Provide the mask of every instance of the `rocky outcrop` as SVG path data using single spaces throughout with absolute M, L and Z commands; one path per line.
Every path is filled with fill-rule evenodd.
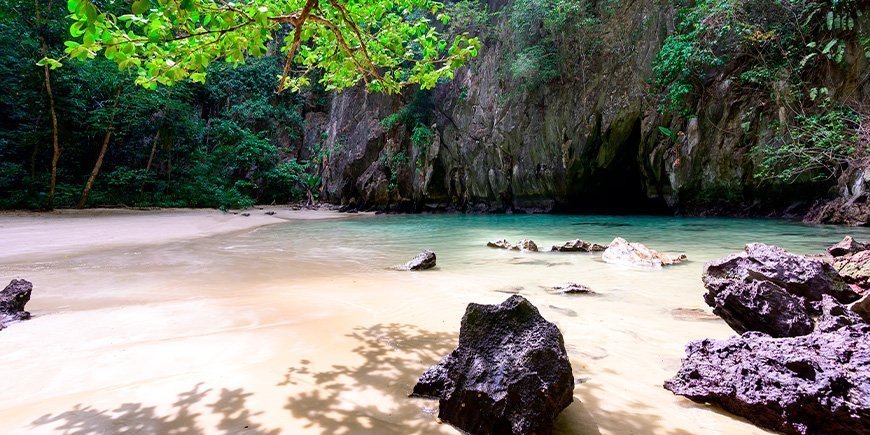
M 487 247 L 495 248 L 512 250 L 530 252 L 538 252 L 538 248 L 534 241 L 529 239 L 525 239 L 521 240 L 514 244 L 511 243 L 504 239 L 495 241 L 491 241 L 487 243 Z
M 624 239 L 616 237 L 608 246 L 601 258 L 608 263 L 654 268 L 660 268 L 667 265 L 671 265 L 686 261 L 687 257 L 684 255 L 672 255 L 660 253 L 647 247 L 640 243 L 629 243 Z
M 430 250 L 425 250 L 400 267 L 403 270 L 409 270 L 413 271 L 418 270 L 425 270 L 433 268 L 436 266 L 436 256 L 434 252 Z
M 607 247 L 596 243 L 588 242 L 578 239 L 568 241 L 560 245 L 553 245 L 550 251 L 569 252 L 597 252 L 604 251 Z
M 465 432 L 476 434 L 490 433 L 507 434 L 552 434 L 555 417 L 573 401 L 574 380 L 561 333 L 555 325 L 545 320 L 531 303 L 522 297 L 516 295 L 497 305 L 469 304 L 461 323 L 459 345 L 454 351 L 424 373 L 414 387 L 412 396 L 439 399 L 439 418 Z
M 749 420 L 759 426 L 788 433 L 844 433 L 861 434 L 867 432 L 867 422 L 870 415 L 870 325 L 863 323 L 831 331 L 790 338 L 774 338 L 758 332 L 751 332 L 723 341 L 708 339 L 690 342 L 687 348 L 687 355 L 677 375 L 664 383 L 666 389 L 700 403 L 712 403 Z
M 756 243 L 746 245 L 743 252 L 706 263 L 702 278 L 707 291 L 704 295 L 705 302 L 737 332 L 760 331 L 775 337 L 792 337 L 811 333 L 816 325 L 812 318 L 820 312 L 814 303 L 822 302 L 824 297 L 831 297 L 839 303 L 846 303 L 856 300 L 858 295 L 849 289 L 843 280 L 829 263 L 823 260 L 792 254 L 779 247 Z
M 8 325 L 12 323 L 30 318 L 30 313 L 25 310 L 25 306 L 30 300 L 32 289 L 32 283 L 25 280 L 12 280 L 0 293 L 0 331 Z
M 818 201 L 806 215 L 804 221 L 810 223 L 825 223 L 842 224 L 856 226 L 865 226 L 870 225 L 870 157 L 854 161 L 850 166 L 839 178 L 834 199 Z M 864 138 L 864 146 L 870 138 Z

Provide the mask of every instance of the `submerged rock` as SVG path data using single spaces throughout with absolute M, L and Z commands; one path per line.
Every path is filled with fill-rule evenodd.
M 430 269 L 436 266 L 436 256 L 434 252 L 430 250 L 425 250 L 400 267 L 402 270 L 423 270 Z
M 829 332 L 818 332 L 804 336 L 778 339 L 754 331 L 723 341 L 708 339 L 690 342 L 687 348 L 687 355 L 678 374 L 663 384 L 666 389 L 700 403 L 712 403 L 749 420 L 758 426 L 789 433 L 867 433 L 870 410 L 870 325 L 864 323 L 845 327 Z
M 0 293 L 0 330 L 4 329 L 8 324 L 23 320 L 30 319 L 30 313 L 25 310 L 25 305 L 29 302 L 32 290 L 32 283 L 25 280 L 12 280 Z
M 532 252 L 538 252 L 538 247 L 532 240 L 528 239 L 524 239 L 520 241 L 515 244 L 513 244 L 504 239 L 495 241 L 491 241 L 487 243 L 488 247 L 513 250 Z
M 574 380 L 561 333 L 557 327 L 543 318 L 535 306 L 521 296 L 513 296 L 499 305 L 469 304 L 461 323 L 459 345 L 454 351 L 424 373 L 414 388 L 412 396 L 439 399 L 439 418 L 466 432 L 481 433 L 547 434 L 552 432 L 554 419 L 573 399 Z
M 578 239 L 564 242 L 562 245 L 553 245 L 550 251 L 569 252 L 597 252 L 604 251 L 607 247 L 596 243 L 588 242 Z
M 675 256 L 661 253 L 651 249 L 640 243 L 629 243 L 625 239 L 617 237 L 611 242 L 603 253 L 602 258 L 605 262 L 610 263 L 655 268 L 660 268 L 666 265 L 670 265 L 686 261 L 687 257 L 684 255 L 679 255 Z
M 551 293 L 562 294 L 596 294 L 593 290 L 587 286 L 581 284 L 573 283 L 566 283 L 566 284 L 554 286 L 549 288 Z

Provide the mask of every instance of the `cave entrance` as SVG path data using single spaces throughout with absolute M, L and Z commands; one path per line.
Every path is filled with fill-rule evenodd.
M 661 198 L 651 198 L 647 196 L 640 164 L 637 159 L 641 138 L 641 123 L 639 117 L 632 122 L 630 132 L 625 139 L 616 144 L 606 144 L 614 154 L 606 165 L 587 164 L 587 171 L 582 177 L 575 173 L 569 184 L 566 201 L 557 208 L 558 212 L 588 214 L 669 214 L 673 212 Z M 608 152 L 603 144 L 598 144 L 598 154 Z M 597 159 L 598 155 L 593 155 L 588 158 Z

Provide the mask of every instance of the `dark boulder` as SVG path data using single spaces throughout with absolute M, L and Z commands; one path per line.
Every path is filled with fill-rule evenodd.
M 815 323 L 812 318 L 820 313 L 818 304 L 826 295 L 839 303 L 847 303 L 857 299 L 858 295 L 852 291 L 832 266 L 824 260 L 792 254 L 778 247 L 755 243 L 747 245 L 743 253 L 734 254 L 706 263 L 702 278 L 707 291 L 704 295 L 705 302 L 738 333 L 753 331 L 763 332 L 774 337 L 789 337 L 809 334 L 813 331 Z
M 705 264 L 703 279 L 705 286 L 708 290 L 730 286 L 736 282 L 767 281 L 784 288 L 789 294 L 803 298 L 804 305 L 809 309 L 811 302 L 820 301 L 826 293 L 842 304 L 857 300 L 858 295 L 850 289 L 831 264 L 821 259 L 792 254 L 779 247 L 760 243 L 752 243 L 745 246 L 744 252 L 727 256 L 721 259 L 712 261 Z
M 802 299 L 792 295 L 783 287 L 768 281 L 734 281 L 728 286 L 708 287 L 708 292 L 704 294 L 704 301 L 713 308 L 713 313 L 721 317 L 733 329 L 740 334 L 749 331 L 760 331 L 775 337 L 788 337 L 809 334 L 814 330 L 814 322 Z
M 436 256 L 434 252 L 430 250 L 425 250 L 400 267 L 403 270 L 425 270 L 430 269 L 436 266 Z
M 30 319 L 30 313 L 24 310 L 27 303 L 29 302 L 32 290 L 32 283 L 25 280 L 12 280 L 6 288 L 0 292 L 0 330 L 4 329 L 8 324 L 22 320 Z
M 499 305 L 469 304 L 462 320 L 458 348 L 424 373 L 414 388 L 412 396 L 439 399 L 439 418 L 466 432 L 476 434 L 547 434 L 553 431 L 554 418 L 573 401 L 574 380 L 561 333 L 557 327 L 543 318 L 535 306 L 522 297 L 514 295 Z
M 597 252 L 604 251 L 607 247 L 596 243 L 588 242 L 578 239 L 568 241 L 560 245 L 553 245 L 550 251 L 569 252 Z
M 678 374 L 663 384 L 666 389 L 700 403 L 712 403 L 745 418 L 759 426 L 788 433 L 834 433 L 867 434 L 870 417 L 870 325 L 862 323 L 827 332 L 818 331 L 810 335 L 788 338 L 774 338 L 758 332 L 750 332 L 722 341 L 708 339 L 690 342 L 687 348 L 687 355 Z
M 839 257 L 852 254 L 869 249 L 870 249 L 870 245 L 856 241 L 852 237 L 848 235 L 839 242 L 826 249 L 830 255 L 834 257 Z

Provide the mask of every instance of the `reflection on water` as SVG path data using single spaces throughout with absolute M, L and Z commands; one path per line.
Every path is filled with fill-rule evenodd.
M 93 433 L 450 433 L 454 430 L 436 422 L 437 402 L 406 398 L 419 374 L 453 348 L 464 308 L 469 302 L 496 303 L 515 293 L 523 294 L 563 331 L 576 379 L 575 402 L 558 418 L 559 433 L 762 433 L 758 429 L 717 410 L 672 396 L 660 384 L 677 370 L 686 341 L 706 337 L 725 338 L 733 333 L 724 323 L 712 318 L 702 300 L 701 270 L 704 262 L 741 249 L 744 243 L 756 241 L 777 244 L 798 253 L 819 252 L 848 233 L 870 239 L 870 229 L 804 225 L 772 220 L 535 215 L 440 215 L 432 216 L 360 216 L 328 221 L 293 221 L 232 234 L 152 246 L 136 246 L 53 256 L 49 249 L 27 262 L 0 262 L 0 278 L 24 277 L 36 283 L 30 308 L 36 318 L 0 332 L 0 369 L 7 381 L 0 393 L 0 432 Z M 602 263 L 598 254 L 546 252 L 522 253 L 485 247 L 487 240 L 532 238 L 541 249 L 575 238 L 605 244 L 617 236 L 663 251 L 687 253 L 690 262 L 662 270 L 638 270 Z M 424 249 L 433 249 L 439 257 L 436 270 L 419 273 L 388 270 Z M 557 295 L 546 290 L 572 281 L 589 286 L 596 295 Z

